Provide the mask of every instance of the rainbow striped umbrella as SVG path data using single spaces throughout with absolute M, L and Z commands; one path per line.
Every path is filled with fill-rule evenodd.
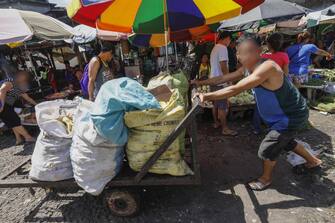
M 216 32 L 220 25 L 219 23 L 214 23 L 216 24 L 202 26 L 185 30 L 173 32 L 170 32 L 167 39 L 167 42 L 165 42 L 165 34 L 135 34 L 135 33 L 129 36 L 129 41 L 134 45 L 142 47 L 160 47 L 164 46 L 171 41 L 172 42 L 179 42 L 193 40 L 203 40 L 201 39 L 209 34 L 213 34 Z
M 157 34 L 163 33 L 167 31 L 174 32 L 215 23 L 230 18 L 234 17 L 246 12 L 262 3 L 265 0 L 72 0 L 67 9 L 69 17 L 78 22 L 104 30 L 107 30 L 126 33 Z

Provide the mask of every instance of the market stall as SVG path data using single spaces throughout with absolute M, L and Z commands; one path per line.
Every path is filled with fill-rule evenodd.
M 62 100 L 46 101 L 36 106 L 37 118 L 41 132 L 37 140 L 31 161 L 30 180 L 4 180 L 24 165 L 27 161 L 3 176 L 0 182 L 0 187 L 79 187 L 93 195 L 100 195 L 105 188 L 114 187 L 162 185 L 196 185 L 200 183 L 200 175 L 199 166 L 197 162 L 195 116 L 201 109 L 197 104 L 188 112 L 188 99 L 187 95 L 189 87 L 188 79 L 178 66 L 178 47 L 175 43 L 170 49 L 168 39 L 170 31 L 179 31 L 216 23 L 224 19 L 239 15 L 262 3 L 262 1 L 228 1 L 223 5 L 214 0 L 203 2 L 195 1 L 183 2 L 152 1 L 148 2 L 118 1 L 84 1 L 74 0 L 69 9 L 69 14 L 75 19 L 108 31 L 127 32 L 134 32 L 138 34 L 150 34 L 159 33 L 164 35 L 164 47 L 158 55 L 165 56 L 165 70 L 149 80 L 148 87 L 144 88 L 139 82 L 126 77 L 114 79 L 105 83 L 101 88 L 94 102 L 79 99 L 70 101 Z M 136 214 L 139 210 L 138 201 L 128 190 L 123 192 L 115 191 L 106 194 L 106 201 L 113 214 L 120 216 L 128 216 Z M 140 65 L 139 54 L 125 47 L 122 53 L 128 72 L 136 74 L 134 67 Z M 170 66 L 170 57 L 175 59 L 175 67 Z M 190 144 L 193 147 L 189 150 L 186 144 Z M 123 160 L 126 152 L 127 162 Z M 185 138 L 187 130 L 189 138 Z

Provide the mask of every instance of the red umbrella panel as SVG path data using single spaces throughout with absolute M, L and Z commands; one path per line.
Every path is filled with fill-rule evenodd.
M 67 9 L 68 17 L 81 24 L 87 25 L 95 28 L 96 26 L 96 21 L 103 12 L 112 4 L 114 0 L 72 0 Z

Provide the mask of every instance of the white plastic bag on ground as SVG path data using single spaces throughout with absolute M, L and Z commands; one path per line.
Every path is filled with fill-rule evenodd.
M 70 152 L 74 175 L 77 184 L 87 192 L 93 195 L 99 195 L 103 190 L 107 183 L 115 177 L 121 169 L 124 156 L 124 150 L 123 145 L 116 145 L 106 140 L 98 135 L 90 118 L 89 111 L 92 105 L 90 101 L 83 100 L 78 109 L 75 120 L 74 136 Z
M 70 149 L 72 142 L 72 134 L 61 121 L 57 120 L 61 117 L 64 116 L 72 117 L 76 111 L 78 103 L 66 100 L 58 100 L 54 101 L 50 101 L 41 103 L 35 106 L 37 121 L 41 130 L 41 132 L 37 139 L 32 157 L 32 166 L 29 175 L 31 179 L 43 181 L 58 181 L 72 178 L 73 176 L 72 167 L 70 157 Z
M 289 152 L 287 155 L 287 160 L 293 167 L 299 165 L 306 163 L 306 160 L 297 154 L 293 152 Z M 308 152 L 313 155 L 317 155 L 321 152 L 319 151 L 313 150 L 309 144 L 305 142 L 299 140 L 295 140 L 299 143 L 303 145 L 304 145 L 305 149 L 307 149 Z

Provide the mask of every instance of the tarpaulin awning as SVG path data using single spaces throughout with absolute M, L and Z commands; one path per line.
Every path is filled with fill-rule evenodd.
M 307 14 L 306 18 L 308 27 L 312 27 L 321 24 L 326 24 L 335 23 L 335 4 L 331 6 L 322 10 L 317 11 L 313 12 Z
M 108 41 L 118 41 L 122 39 L 126 39 L 128 35 L 124 33 L 121 33 L 103 30 L 98 29 L 90 27 L 90 26 L 83 25 L 79 25 L 75 27 L 74 28 L 75 34 L 72 39 L 75 43 L 81 44 L 88 43 L 96 39 L 97 38 Z
M 241 26 L 250 23 L 262 20 L 283 17 L 293 16 L 306 14 L 309 10 L 299 5 L 282 0 L 265 0 L 262 4 L 253 9 L 246 13 L 238 17 L 223 21 L 219 29 L 223 29 L 236 26 Z
M 47 40 L 61 40 L 70 38 L 74 33 L 73 28 L 60 21 L 49 16 L 44 15 L 36 12 L 29 11 L 25 11 L 13 9 L 0 9 L 0 44 L 4 44 L 16 42 L 23 42 L 30 39 L 34 36 L 40 39 Z

